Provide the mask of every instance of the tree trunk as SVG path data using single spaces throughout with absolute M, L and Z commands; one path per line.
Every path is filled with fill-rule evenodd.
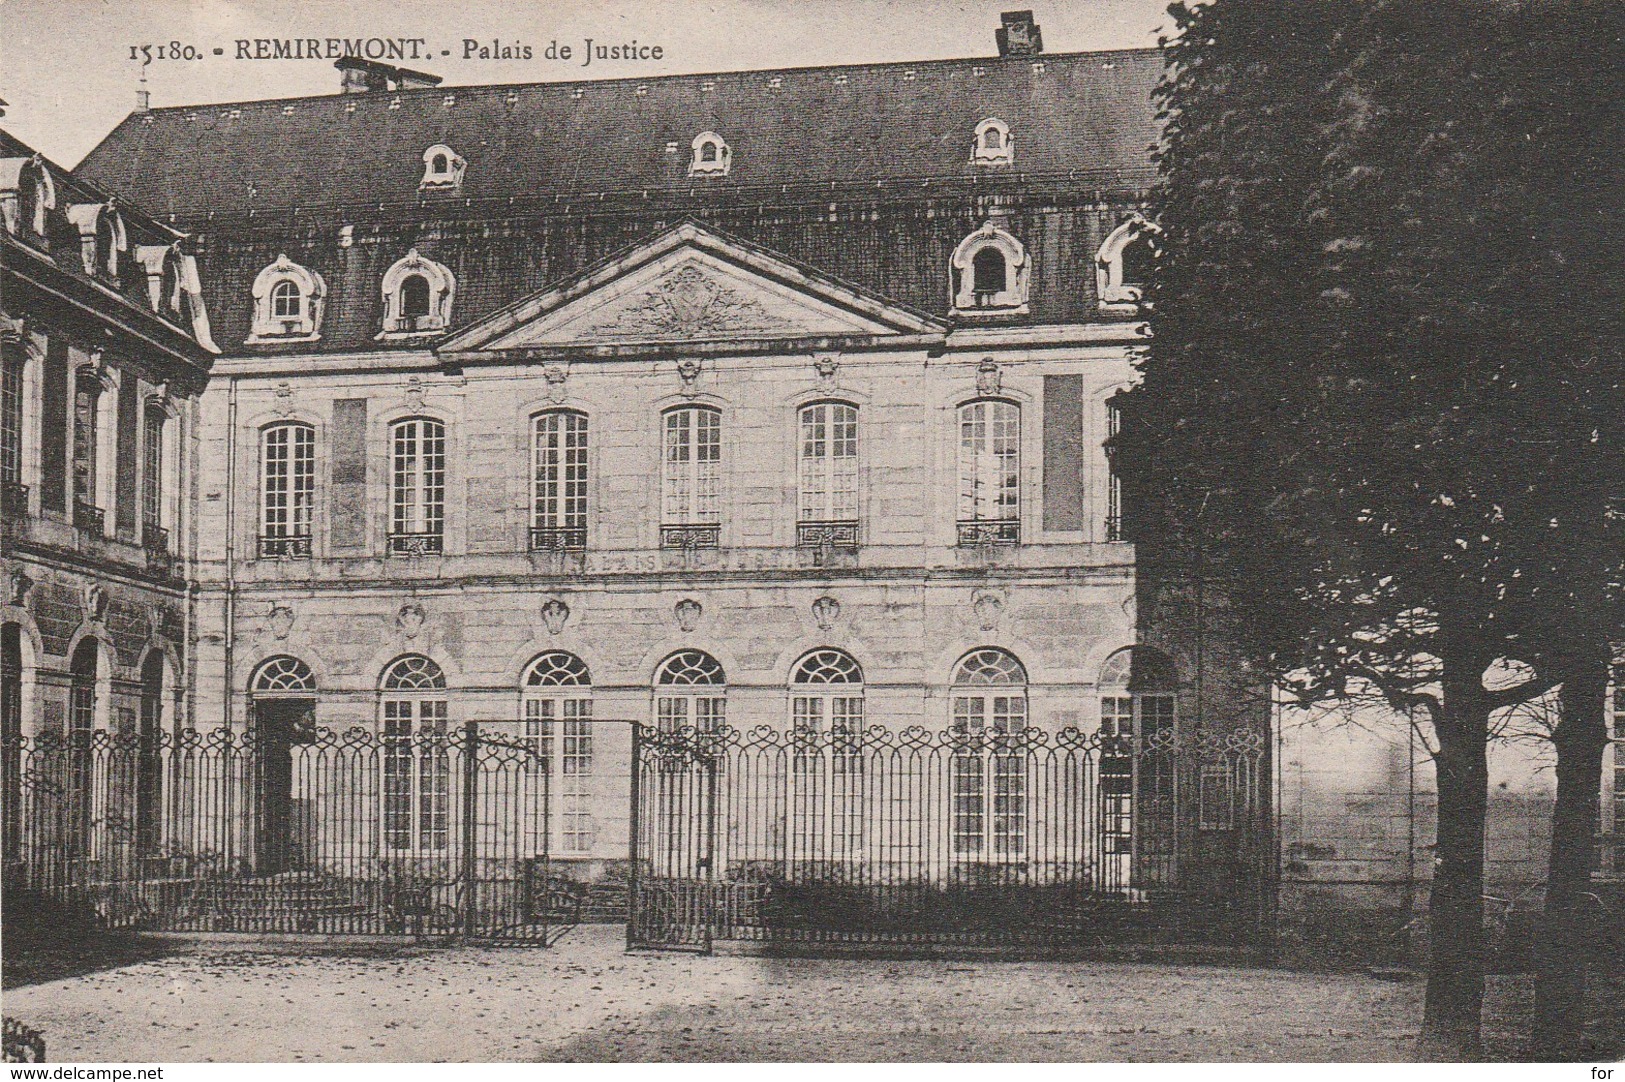
M 1488 775 L 1487 762 L 1488 706 L 1482 683 L 1483 665 L 1475 657 L 1446 650 L 1442 658 L 1442 703 L 1436 726 L 1438 749 L 1435 758 L 1438 800 L 1436 851 L 1429 910 L 1430 956 L 1419 1052 L 1423 1059 L 1446 1061 L 1476 1060 L 1482 1058 L 1481 1017 L 1484 986 L 1483 931 L 1483 867 Z
M 1573 1061 L 1588 1059 L 1583 1044 L 1586 971 L 1590 951 L 1583 895 L 1588 891 L 1595 858 L 1593 830 L 1601 783 L 1601 761 L 1607 738 L 1604 710 L 1609 671 L 1609 654 L 1604 645 L 1567 666 L 1559 694 L 1560 718 L 1552 736 L 1556 751 L 1557 796 L 1554 810 L 1544 919 L 1537 938 L 1533 1036 L 1533 1052 L 1542 1061 Z

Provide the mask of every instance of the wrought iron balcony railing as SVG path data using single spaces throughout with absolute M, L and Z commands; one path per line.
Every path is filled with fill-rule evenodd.
M 1106 542 L 1119 542 L 1124 540 L 1121 516 L 1114 515 L 1106 517 L 1104 525 Z
M 577 552 L 584 551 L 586 547 L 586 527 L 531 527 L 529 538 L 530 551 L 554 551 Z
M 406 557 L 419 557 L 442 554 L 443 550 L 443 535 L 438 532 L 426 532 L 424 533 L 392 533 L 389 538 L 389 552 L 391 556 Z
M 1000 545 L 1015 545 L 1020 543 L 1020 525 L 1018 520 L 983 520 L 959 521 L 957 531 L 957 542 L 959 546 Z
M 103 509 L 75 499 L 73 517 L 74 525 L 83 531 L 97 535 L 105 534 L 105 513 Z
M 142 545 L 150 554 L 159 553 L 166 556 L 170 554 L 170 534 L 166 528 L 156 523 L 146 521 L 142 526 Z
M 803 521 L 797 523 L 797 543 L 799 547 L 853 549 L 859 547 L 859 523 L 855 520 L 830 520 L 826 521 Z
M 258 554 L 260 559 L 279 558 L 289 558 L 306 559 L 312 557 L 312 537 L 307 535 L 292 535 L 260 536 Z
M 663 548 L 680 549 L 717 548 L 720 542 L 720 524 L 679 524 L 661 526 L 661 544 Z

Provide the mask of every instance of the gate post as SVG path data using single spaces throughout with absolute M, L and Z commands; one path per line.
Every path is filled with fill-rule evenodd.
M 643 754 L 642 747 L 642 727 L 635 719 L 632 723 L 629 832 L 628 905 L 627 916 L 626 943 L 628 951 L 637 945 L 637 931 L 639 915 L 640 871 L 640 779 Z
M 477 798 L 479 731 L 477 721 L 471 720 L 464 724 L 461 859 L 463 935 L 471 939 L 476 932 L 477 914 L 476 852 L 477 832 Z

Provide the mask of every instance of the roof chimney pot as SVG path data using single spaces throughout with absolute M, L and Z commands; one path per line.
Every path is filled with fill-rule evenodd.
M 1000 57 L 1032 56 L 1042 53 L 1041 27 L 1036 24 L 1031 10 L 1000 13 L 1002 26 L 995 31 Z

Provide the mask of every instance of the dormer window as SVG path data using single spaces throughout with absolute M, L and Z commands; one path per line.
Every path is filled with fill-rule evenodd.
M 461 187 L 466 161 L 448 146 L 435 144 L 423 152 L 424 171 L 419 190 L 455 190 Z
M 77 204 L 69 207 L 67 213 L 69 219 L 77 228 L 80 236 L 82 260 L 86 274 L 116 283 L 120 275 L 122 254 L 128 250 L 128 239 L 123 219 L 114 201 L 101 204 Z
M 1014 141 L 1005 122 L 996 118 L 987 118 L 977 125 L 973 142 L 971 161 L 979 165 L 1009 165 L 1013 159 Z
M 265 344 L 279 342 L 316 341 L 319 337 L 321 320 L 325 304 L 325 284 L 320 275 L 291 261 L 282 253 L 275 263 L 263 269 L 255 280 L 252 292 L 255 308 L 252 332 L 245 344 Z
M 1101 308 L 1110 311 L 1132 312 L 1138 307 L 1156 253 L 1155 242 L 1157 228 L 1137 213 L 1121 224 L 1106 238 L 1097 255 L 1096 268 L 1097 291 Z
M 731 161 L 731 151 L 726 143 L 719 135 L 708 131 L 696 136 L 691 145 L 693 154 L 689 170 L 689 176 L 726 176 L 729 172 Z
M 0 159 L 0 210 L 7 232 L 14 236 L 37 242 L 45 240 L 47 211 L 56 208 L 56 193 L 49 171 L 42 157 L 37 154 L 29 158 Z
M 391 267 L 384 277 L 382 288 L 385 311 L 381 339 L 442 332 L 449 326 L 456 281 L 449 269 L 421 255 L 415 248 L 406 256 Z
M 978 230 L 963 240 L 953 255 L 951 269 L 953 306 L 956 313 L 969 316 L 1024 314 L 1027 308 L 1030 263 L 1027 254 L 1019 241 L 990 220 Z

